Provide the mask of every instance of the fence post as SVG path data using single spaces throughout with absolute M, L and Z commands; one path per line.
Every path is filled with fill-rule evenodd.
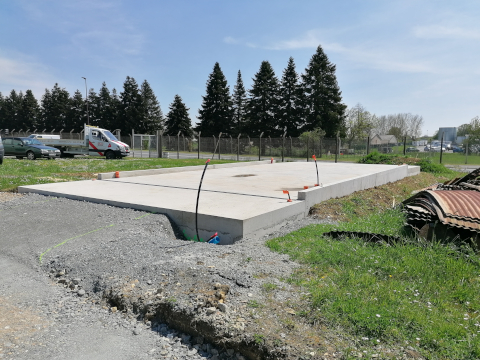
M 319 157 L 322 158 L 322 137 L 320 137 L 319 142 Z
M 468 149 L 469 145 L 468 147 L 469 140 L 468 142 L 468 137 L 466 137 L 466 141 L 465 152 L 466 156 L 465 160 L 465 164 L 467 164 L 468 158 Z M 467 134 L 466 136 L 468 136 Z
M 200 143 L 201 131 L 199 131 L 198 134 L 198 146 L 197 150 L 198 154 L 198 159 L 200 159 Z
M 182 134 L 183 144 L 184 145 L 183 150 L 185 153 L 185 138 L 184 134 Z
M 290 142 L 290 157 L 292 157 L 292 149 L 293 145 L 292 138 L 293 137 L 289 136 Z
M 337 132 L 336 140 L 335 157 L 335 163 L 339 162 L 338 161 L 338 155 L 340 146 L 339 145 L 339 133 Z
M 441 144 L 440 151 L 440 164 L 442 164 L 443 150 L 443 144 L 444 136 L 444 132 L 442 132 Z
M 285 149 L 285 143 L 286 131 L 285 131 L 282 138 L 282 162 L 284 162 L 284 157 L 285 153 L 284 155 Z
M 261 139 L 264 133 L 263 131 L 260 135 L 259 140 L 259 162 L 261 159 Z
M 240 149 L 240 138 L 241 134 L 240 132 L 237 138 L 237 161 L 239 161 Z
M 181 131 L 179 131 L 177 135 L 177 159 L 179 159 L 179 152 L 180 148 L 179 137 L 181 133 Z
M 309 139 L 307 136 L 306 149 L 306 157 L 308 163 L 309 160 Z
M 403 147 L 403 155 L 406 156 L 406 136 L 404 136 Z M 440 162 L 441 164 L 441 161 Z
M 163 158 L 163 136 L 164 130 L 157 130 L 157 149 L 158 156 L 159 158 Z
M 212 153 L 212 158 L 213 160 L 214 156 L 216 149 L 216 137 L 213 135 L 212 134 L 213 140 L 213 149 L 214 151 Z
M 134 139 L 135 141 L 134 133 L 134 129 L 132 129 L 131 139 L 132 147 L 131 145 L 132 151 L 132 157 L 135 157 L 135 149 L 134 151 L 135 147 Z
M 366 154 L 369 155 L 370 149 L 370 136 L 368 136 L 367 139 L 367 147 Z
M 221 142 L 220 140 L 222 133 L 222 132 L 219 133 L 218 144 L 218 158 L 220 161 L 221 157 L 221 151 L 220 153 L 221 149 L 220 151 Z
M 233 140 L 231 134 L 230 136 L 231 149 L 231 153 L 233 156 Z

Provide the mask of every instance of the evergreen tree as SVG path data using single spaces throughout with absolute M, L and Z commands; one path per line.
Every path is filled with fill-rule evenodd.
M 121 106 L 121 102 L 119 97 L 115 88 L 113 88 L 111 94 L 111 105 L 109 125 L 109 129 L 114 130 L 118 128 L 119 128 L 120 122 L 119 117 Z
M 289 136 L 299 137 L 302 132 L 303 118 L 301 99 L 301 92 L 299 84 L 299 77 L 296 72 L 294 59 L 290 56 L 287 68 L 284 70 L 280 86 L 279 94 L 278 117 L 278 123 L 281 130 L 285 132 L 285 127 Z
M 1 92 L 0 93 L 0 134 L 4 128 L 5 130 L 5 123 L 6 115 L 5 110 L 6 112 L 5 105 L 5 99 Z
M 278 102 L 278 97 L 279 85 L 273 69 L 268 61 L 263 61 L 258 72 L 254 76 L 252 88 L 249 92 L 250 97 L 248 102 L 247 119 L 248 128 L 246 129 L 246 133 L 251 136 L 259 136 L 263 131 L 265 136 L 279 136 L 283 132 L 278 126 L 276 117 Z
M 66 129 L 66 120 L 70 102 L 70 97 L 68 91 L 59 87 L 58 83 L 56 83 L 51 91 L 46 90 L 46 92 L 42 99 L 41 121 L 40 124 L 46 131 Z
M 20 113 L 21 113 L 20 117 L 22 123 L 20 125 L 25 132 L 28 129 L 32 130 L 37 128 L 39 119 L 40 110 L 38 102 L 31 90 L 27 90 L 24 96 L 22 101 Z
M 207 82 L 207 87 L 206 96 L 203 96 L 203 100 L 201 109 L 199 109 L 199 114 L 198 118 L 200 121 L 196 128 L 197 131 L 201 131 L 201 136 L 216 136 L 221 132 L 224 134 L 230 134 L 231 130 L 233 113 L 232 110 L 232 102 L 227 81 L 220 67 L 218 61 L 214 66 L 212 73 L 211 73 Z
M 143 124 L 142 122 L 143 127 L 142 132 L 149 134 L 154 134 L 156 130 L 160 130 L 164 128 L 163 127 L 164 117 L 158 101 L 149 83 L 145 79 L 141 86 L 140 92 L 142 100 L 143 118 L 142 116 Z
M 21 91 L 17 94 L 16 90 L 11 90 L 9 96 L 5 97 L 4 102 L 4 128 L 9 129 L 9 131 L 16 130 L 16 131 L 20 130 L 22 125 L 20 117 L 21 112 L 21 108 L 23 100 L 23 94 Z
M 65 129 L 68 133 L 72 130 L 79 132 L 83 130 L 84 126 L 87 122 L 86 111 L 86 105 L 82 93 L 77 89 L 74 94 L 70 99 L 70 104 L 69 108 L 67 112 L 67 117 L 65 123 Z
M 142 107 L 142 100 L 138 85 L 134 78 L 127 76 L 123 86 L 123 92 L 120 93 L 120 98 L 119 121 L 118 127 L 122 133 L 127 134 L 131 133 L 132 129 L 139 133 L 138 127 L 139 128 L 143 114 Z
M 95 89 L 91 88 L 88 93 L 88 111 L 89 115 L 88 119 L 89 125 L 95 126 L 102 127 L 100 109 L 99 98 L 97 94 L 94 90 Z
M 323 129 L 326 133 L 326 137 L 332 138 L 336 136 L 337 131 L 344 135 L 345 129 L 344 123 L 346 105 L 342 104 L 341 92 L 338 85 L 335 74 L 336 66 L 329 61 L 321 46 L 318 46 L 316 53 L 313 55 L 305 72 L 302 76 L 302 85 L 304 114 L 306 121 L 302 131 L 311 131 L 317 128 Z
M 104 81 L 97 97 L 98 110 L 99 126 L 103 128 L 109 129 L 113 131 L 117 128 L 116 124 L 116 120 L 117 110 L 112 97 L 110 91 L 107 87 Z M 117 98 L 118 101 L 118 95 Z
M 191 124 L 191 120 L 188 114 L 188 109 L 183 102 L 181 97 L 177 94 L 174 99 L 172 103 L 169 107 L 169 111 L 167 115 L 165 125 L 166 129 L 168 135 L 176 136 L 180 130 L 185 137 L 191 137 L 193 134 L 193 130 Z
M 237 76 L 237 80 L 236 84 L 234 88 L 233 97 L 233 105 L 232 107 L 233 111 L 232 134 L 238 135 L 244 130 L 246 118 L 246 114 L 247 98 L 240 70 L 239 69 Z

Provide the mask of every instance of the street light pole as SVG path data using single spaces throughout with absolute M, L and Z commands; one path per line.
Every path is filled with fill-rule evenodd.
M 86 77 L 82 77 L 85 81 L 86 97 L 87 114 L 87 125 L 89 125 L 89 114 L 88 101 L 87 88 L 87 84 Z

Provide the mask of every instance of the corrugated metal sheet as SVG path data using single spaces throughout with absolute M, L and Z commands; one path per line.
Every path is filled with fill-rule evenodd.
M 473 233 L 480 233 L 480 168 L 463 177 L 441 184 L 435 184 L 424 189 L 403 202 L 405 211 L 407 215 L 407 224 L 418 229 L 424 224 L 430 223 L 438 221 L 451 228 L 455 228 L 467 230 Z

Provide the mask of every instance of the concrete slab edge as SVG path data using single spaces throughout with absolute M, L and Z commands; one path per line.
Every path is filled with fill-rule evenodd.
M 141 170 L 123 171 L 119 171 L 120 178 L 139 176 L 155 175 L 160 174 L 182 172 L 192 171 L 203 170 L 204 165 L 199 165 L 197 166 L 176 167 L 168 168 L 151 169 Z M 238 167 L 254 165 L 259 165 L 266 164 L 272 162 L 269 160 L 263 160 L 261 161 L 252 161 L 232 163 L 220 164 L 212 164 L 208 167 L 211 169 L 216 169 L 234 167 Z M 115 172 L 108 172 L 106 173 L 100 173 L 96 176 L 98 180 L 102 180 L 115 178 Z
M 395 168 L 391 168 L 381 172 L 358 177 L 322 187 L 315 187 L 304 190 L 298 191 L 298 200 L 304 200 L 305 204 L 304 215 L 307 216 L 311 207 L 316 204 L 332 198 L 339 198 L 350 194 L 354 192 L 397 181 L 408 176 L 409 169 L 407 165 L 402 165 Z

